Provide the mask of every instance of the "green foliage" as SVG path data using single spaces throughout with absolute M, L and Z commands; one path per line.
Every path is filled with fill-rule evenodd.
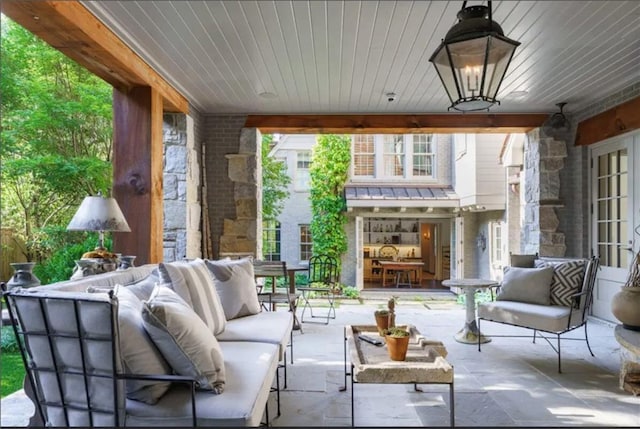
M 0 366 L 2 369 L 0 396 L 4 397 L 23 388 L 23 382 L 25 375 L 24 365 L 20 353 L 6 352 L 3 351 L 0 355 Z
M 269 153 L 272 146 L 273 136 L 268 133 L 262 136 L 262 201 L 262 215 L 263 221 L 276 220 L 283 208 L 284 202 L 289 195 L 287 188 L 292 179 L 287 175 L 287 167 L 284 163 L 269 156 Z
M 11 228 L 27 246 L 26 259 L 38 262 L 49 255 L 39 253 L 43 246 L 39 243 L 43 238 L 42 229 L 53 225 L 66 226 L 84 196 L 100 190 L 106 194 L 111 187 L 112 125 L 112 87 L 23 28 L 3 16 L 0 49 L 0 86 L 2 115 L 0 119 L 0 129 L 2 166 L 1 179 L 3 186 L 0 204 L 3 227 Z
M 12 326 L 3 326 L 1 331 L 0 344 L 0 349 L 2 353 L 9 352 L 19 352 L 19 347 L 15 335 L 14 331 Z
M 341 256 L 347 249 L 347 239 L 344 229 L 347 219 L 345 215 L 346 205 L 343 193 L 344 187 L 347 180 L 350 162 L 350 154 L 351 138 L 347 135 L 319 135 L 313 150 L 311 168 L 310 166 L 311 188 L 310 195 L 312 211 L 312 218 L 310 226 L 313 240 L 313 255 L 325 254 L 334 257 L 340 262 Z
M 405 328 L 397 327 L 391 327 L 393 328 L 389 328 L 384 331 L 385 335 L 395 337 L 406 337 L 410 335 L 410 334 Z
M 350 286 L 344 286 L 342 289 L 342 295 L 347 298 L 357 299 L 360 296 L 359 291 L 356 287 Z
M 84 253 L 89 251 L 95 248 L 98 242 L 98 234 L 91 232 L 70 232 L 58 230 L 51 230 L 41 242 L 48 247 L 42 253 L 49 253 L 52 255 L 35 266 L 33 272 L 40 280 L 42 284 L 48 284 L 59 281 L 68 280 L 72 275 L 76 260 L 80 259 Z M 105 247 L 110 248 L 112 239 L 105 237 Z

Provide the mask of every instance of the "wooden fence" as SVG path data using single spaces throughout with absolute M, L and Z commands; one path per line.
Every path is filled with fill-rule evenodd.
M 9 263 L 18 262 L 28 262 L 23 252 L 25 246 L 24 242 L 15 236 L 14 231 L 9 228 L 2 228 L 0 232 L 0 281 L 8 281 L 13 274 L 13 270 Z

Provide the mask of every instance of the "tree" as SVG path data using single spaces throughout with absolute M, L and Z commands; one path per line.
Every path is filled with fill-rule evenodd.
M 112 154 L 112 88 L 107 84 L 15 23 L 2 16 L 0 64 L 0 90 L 2 94 L 1 139 L 0 155 L 2 159 L 2 190 L 1 211 L 3 226 L 12 228 L 27 245 L 26 255 L 29 260 L 39 260 L 45 251 L 41 244 L 47 241 L 41 235 L 46 227 L 65 226 L 84 197 L 99 190 L 107 194 L 111 187 L 112 168 L 110 161 Z
M 275 221 L 282 210 L 285 201 L 289 195 L 287 188 L 292 179 L 287 175 L 287 167 L 284 163 L 269 156 L 269 153 L 272 147 L 273 136 L 268 133 L 262 136 L 262 202 L 262 215 L 263 221 Z
M 311 190 L 310 194 L 312 211 L 312 218 L 310 226 L 313 242 L 313 255 L 324 254 L 334 256 L 339 262 L 342 255 L 347 249 L 347 239 L 344 229 L 347 219 L 345 214 L 346 206 L 343 192 L 348 176 L 350 161 L 350 152 L 351 138 L 347 135 L 319 135 L 316 144 L 313 149 L 311 167 L 310 165 Z

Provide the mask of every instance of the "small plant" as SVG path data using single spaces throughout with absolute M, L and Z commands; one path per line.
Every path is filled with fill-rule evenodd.
M 384 330 L 385 336 L 389 336 L 397 338 L 407 337 L 411 334 L 405 328 L 399 327 L 394 327 Z
M 345 297 L 349 298 L 353 298 L 355 299 L 359 297 L 359 293 L 358 289 L 352 286 L 345 286 L 342 291 L 342 293 Z
M 381 308 L 376 310 L 375 309 L 374 314 L 376 316 L 387 316 L 389 315 L 389 311 L 390 310 Z

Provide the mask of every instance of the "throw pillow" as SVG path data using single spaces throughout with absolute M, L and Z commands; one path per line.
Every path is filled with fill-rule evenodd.
M 171 374 L 171 369 L 168 364 L 154 344 L 145 329 L 142 317 L 142 301 L 127 287 L 117 285 L 112 289 L 118 301 L 118 320 L 120 352 L 123 360 L 125 373 L 130 374 L 161 375 Z M 151 404 L 155 404 L 166 392 L 170 388 L 170 383 L 153 380 L 144 381 L 132 379 L 126 379 L 126 386 L 127 398 Z M 111 289 L 95 287 L 89 287 L 87 291 L 94 293 L 108 293 Z
M 192 377 L 196 380 L 198 387 L 205 390 L 210 390 L 217 394 L 223 393 L 225 381 L 225 371 L 223 355 L 219 344 L 212 332 L 202 320 L 180 296 L 168 288 L 158 285 L 154 290 L 149 300 L 143 303 L 142 316 L 145 328 L 156 345 L 177 374 Z
M 586 266 L 588 261 L 584 260 L 572 260 L 574 261 L 554 262 L 540 261 L 539 266 L 552 266 L 554 271 L 551 282 L 550 291 L 550 301 L 552 305 L 566 306 L 569 307 L 573 305 L 571 296 L 580 292 L 583 284 Z
M 226 319 L 223 307 L 215 287 L 213 278 L 202 258 L 187 262 L 185 261 L 159 264 L 160 279 L 162 283 L 170 283 L 170 287 L 192 307 L 195 312 L 205 323 L 213 334 L 217 335 L 223 332 L 226 326 Z
M 531 268 L 508 267 L 505 272 L 499 292 L 496 298 L 498 300 L 504 300 L 524 302 L 546 305 L 550 305 L 550 291 L 551 279 L 553 275 L 553 267 Z
M 229 320 L 259 313 L 261 309 L 260 303 L 258 297 L 254 274 L 253 262 L 251 258 L 244 258 L 237 260 L 221 260 L 217 261 L 207 260 L 205 262 L 213 277 L 215 286 L 220 298 L 226 319 Z

